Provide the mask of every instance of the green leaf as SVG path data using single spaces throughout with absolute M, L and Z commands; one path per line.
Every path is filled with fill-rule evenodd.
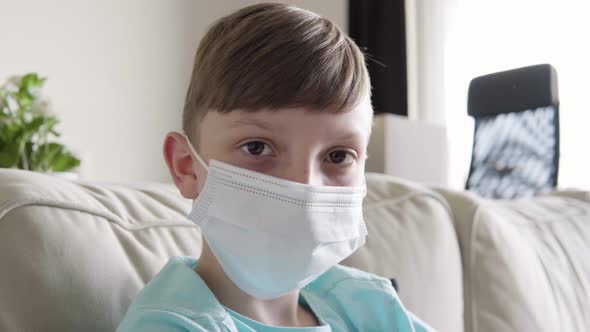
M 56 157 L 51 166 L 52 170 L 55 172 L 60 172 L 67 171 L 80 165 L 80 160 L 78 159 L 68 152 L 66 152 Z
M 46 124 L 46 120 L 43 116 L 39 116 L 32 119 L 31 122 L 25 124 L 25 126 L 26 132 L 30 132 L 35 133 L 43 126 Z
M 33 100 L 33 96 L 30 94 L 28 89 L 26 88 L 20 88 L 20 89 L 15 95 L 17 103 L 21 108 L 28 108 L 31 104 Z
M 2 121 L 0 124 L 0 141 L 1 141 L 14 144 L 18 144 L 17 139 L 17 138 L 19 131 L 19 126 L 12 121 Z
M 9 112 L 7 108 L 6 93 L 7 92 L 3 91 L 0 87 L 0 115 L 1 117 L 8 116 Z
M 55 134 L 54 126 L 58 124 L 60 122 L 59 121 L 56 117 L 52 116 L 47 116 L 44 118 L 44 122 L 42 127 L 45 132 L 50 132 Z M 58 136 L 60 135 L 55 135 Z
M 38 153 L 35 152 L 33 148 L 34 148 L 34 143 L 30 142 L 26 142 L 25 144 L 24 151 L 25 154 L 29 164 L 29 169 L 35 171 L 39 170 L 38 157 Z
M 9 142 L 10 140 L 11 134 L 10 130 L 11 132 L 10 124 L 0 119 L 0 144 L 4 143 L 5 142 Z
M 53 135 L 59 138 L 60 134 L 55 128 L 59 121 L 57 117 L 42 113 L 43 102 L 36 99 L 41 97 L 41 90 L 46 80 L 35 73 L 29 73 L 20 77 L 16 84 L 19 84 L 17 88 L 4 89 L 0 86 L 0 167 L 14 167 L 25 168 L 38 171 L 66 171 L 78 166 L 81 162 L 62 145 L 58 143 L 46 143 L 49 136 Z
M 21 78 L 18 92 L 14 96 L 16 99 L 17 103 L 21 108 L 25 109 L 29 108 L 35 98 L 33 94 L 34 90 L 40 90 L 43 85 L 45 81 L 45 78 L 41 78 L 35 73 L 29 73 Z
M 35 157 L 36 161 L 39 166 L 39 171 L 47 171 L 52 169 L 52 165 L 58 157 L 62 154 L 64 150 L 64 146 L 60 144 L 56 143 L 45 143 L 47 144 L 42 144 L 38 146 L 37 150 L 37 154 Z
M 18 145 L 16 144 L 11 144 L 13 145 L 4 146 L 0 151 L 0 167 L 5 168 L 10 168 L 16 166 L 17 163 L 19 158 L 19 154 Z
M 30 165 L 28 157 L 25 152 L 26 144 L 27 143 L 26 139 L 22 139 L 18 141 L 18 159 L 19 157 L 18 164 L 17 164 L 19 169 L 23 169 L 30 170 Z
M 20 84 L 20 88 L 24 88 L 28 90 L 33 87 L 41 87 L 44 83 L 46 79 L 44 78 L 39 77 L 37 73 L 29 73 L 22 77 Z

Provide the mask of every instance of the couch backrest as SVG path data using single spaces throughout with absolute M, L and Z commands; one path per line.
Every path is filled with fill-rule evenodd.
M 1 169 L 0 174 L 0 264 L 2 271 L 0 281 L 0 331 L 114 331 L 135 295 L 159 270 L 171 255 L 199 255 L 201 239 L 198 228 L 185 219 L 190 204 L 168 185 L 128 186 L 74 182 L 32 172 Z
M 65 180 L 60 178 L 27 171 L 0 169 L 0 265 L 2 269 L 0 281 L 0 331 L 114 331 L 136 294 L 161 268 L 172 255 L 200 256 L 201 243 L 199 228 L 186 219 L 192 202 L 181 197 L 174 186 L 166 184 L 127 185 Z M 366 245 L 344 263 L 388 277 L 396 277 L 400 286 L 400 296 L 410 310 L 441 331 L 460 331 L 462 327 L 462 304 L 460 259 L 449 213 L 440 197 L 432 192 L 385 176 L 369 175 L 365 214 L 370 234 Z
M 364 203 L 364 214 L 369 233 L 366 244 L 342 263 L 386 277 L 395 277 L 399 287 L 399 294 L 405 306 L 440 332 L 453 331 L 463 331 L 463 309 L 460 253 L 455 231 L 453 227 L 452 213 L 442 196 L 421 185 L 394 177 L 381 174 L 368 173 L 367 177 L 368 193 Z

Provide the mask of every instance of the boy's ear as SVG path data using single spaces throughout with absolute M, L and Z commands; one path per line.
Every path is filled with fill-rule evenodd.
M 187 142 L 183 136 L 176 132 L 169 132 L 165 138 L 163 146 L 163 155 L 173 181 L 183 197 L 190 199 L 196 199 L 199 191 L 196 171 L 193 164 L 193 159 Z

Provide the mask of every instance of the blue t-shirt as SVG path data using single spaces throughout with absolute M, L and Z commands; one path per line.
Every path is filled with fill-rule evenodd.
M 163 332 L 178 331 L 222 331 L 240 332 L 244 331 L 297 332 L 391 331 L 402 332 L 434 331 L 404 308 L 389 280 L 352 268 L 336 265 L 300 290 L 300 302 L 309 307 L 320 321 L 320 326 L 303 328 L 276 327 L 262 324 L 222 306 L 205 283 L 194 270 L 199 260 L 191 257 L 172 257 L 159 273 L 150 281 L 134 300 L 117 330 L 119 332 L 142 331 L 146 332 L 157 331 Z
M 242 331 L 247 332 L 253 331 L 262 332 L 274 332 L 278 331 L 299 332 L 331 332 L 332 330 L 330 326 L 326 323 L 320 320 L 320 326 L 312 327 L 297 327 L 299 328 L 292 327 L 288 328 L 284 327 L 279 327 L 263 324 L 240 314 L 226 307 L 224 307 L 231 317 L 236 325 L 237 331 L 242 332 Z

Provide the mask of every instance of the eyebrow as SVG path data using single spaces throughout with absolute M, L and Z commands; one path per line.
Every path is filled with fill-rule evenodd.
M 245 125 L 250 126 L 254 126 L 264 130 L 270 131 L 274 131 L 274 130 L 271 125 L 263 121 L 250 119 L 239 119 L 241 120 L 236 120 L 230 127 L 232 128 L 236 128 Z
M 355 131 L 353 132 L 349 132 L 343 135 L 338 136 L 337 139 L 342 140 L 349 140 L 361 138 L 362 136 L 359 132 Z

